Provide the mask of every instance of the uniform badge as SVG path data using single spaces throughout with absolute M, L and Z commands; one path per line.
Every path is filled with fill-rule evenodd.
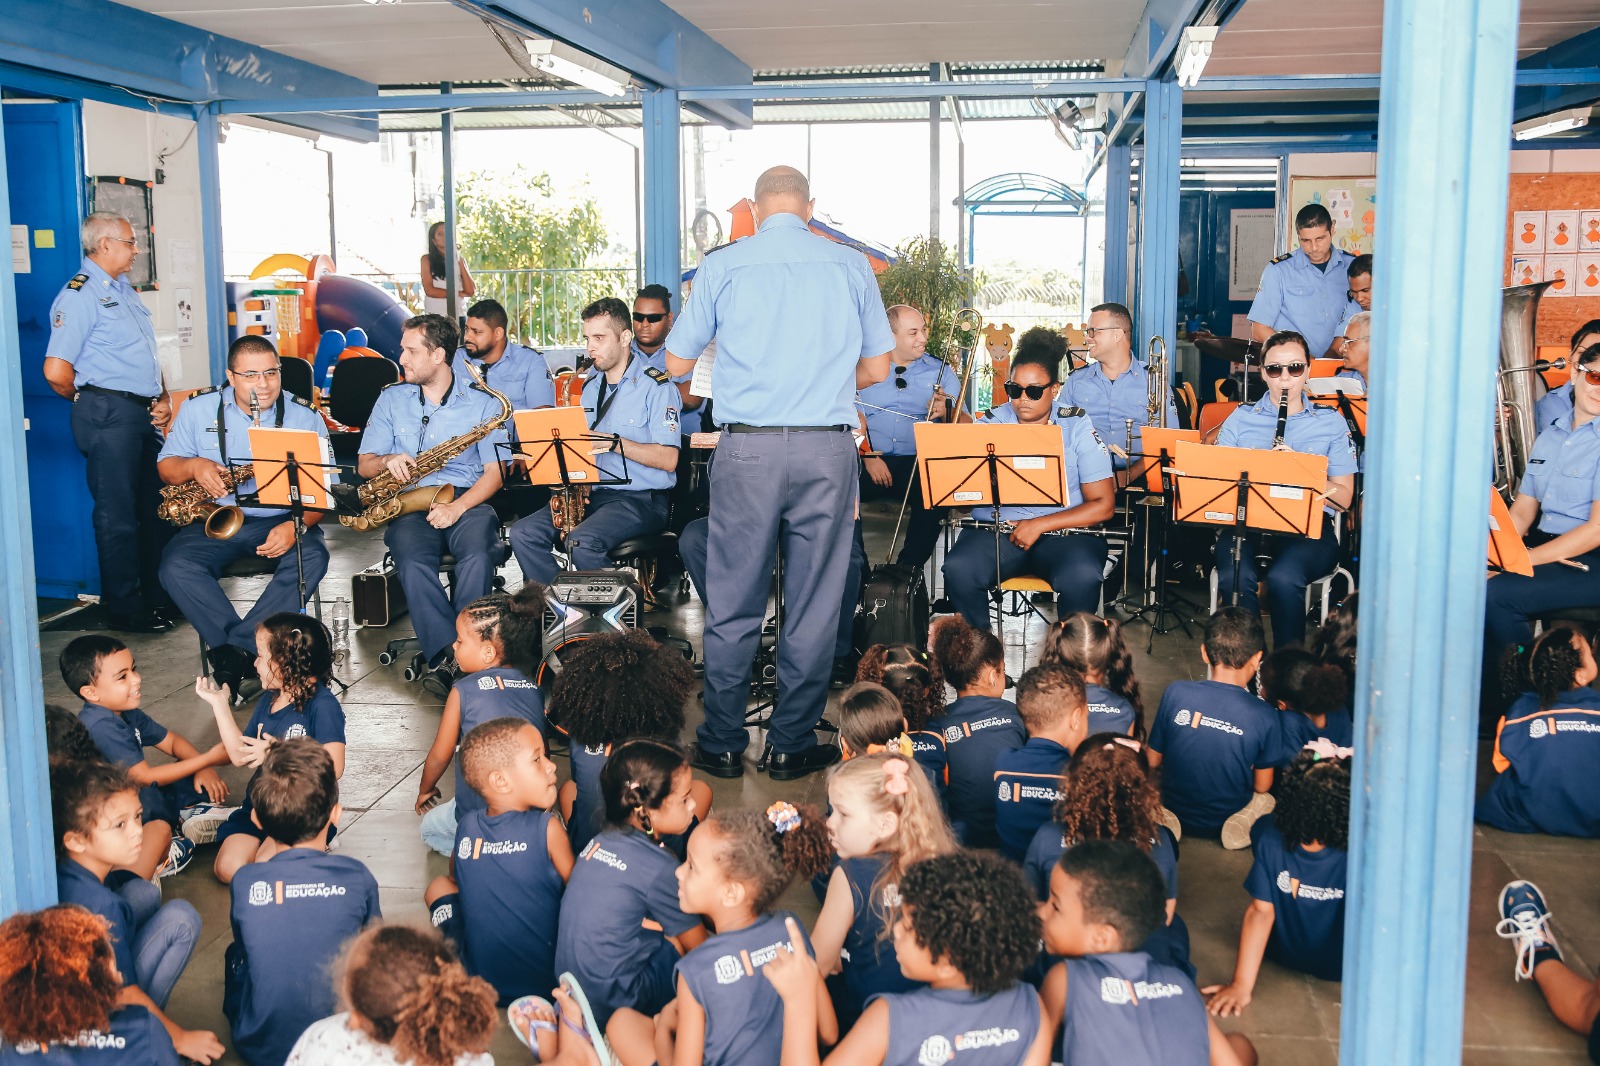
M 664 427 L 671 432 L 678 433 L 679 424 L 678 412 L 676 408 L 670 407 L 665 409 L 664 420 Z
M 87 273 L 78 273 L 67 284 L 68 289 L 74 291 L 80 290 L 88 279 Z
M 1102 452 L 1107 452 L 1108 450 L 1107 446 L 1100 436 L 1097 430 L 1091 428 L 1090 432 L 1096 444 Z
M 60 329 L 65 323 L 65 315 L 63 311 L 56 311 L 52 319 L 53 328 Z

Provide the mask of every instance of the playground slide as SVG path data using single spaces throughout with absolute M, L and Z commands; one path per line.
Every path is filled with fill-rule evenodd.
M 318 279 L 316 302 L 317 325 L 321 331 L 363 329 L 367 337 L 367 346 L 396 362 L 399 358 L 403 325 L 410 313 L 387 291 L 366 281 L 329 272 Z

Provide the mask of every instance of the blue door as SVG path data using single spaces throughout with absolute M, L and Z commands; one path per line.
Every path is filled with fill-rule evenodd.
M 50 307 L 57 293 L 77 271 L 81 258 L 79 231 L 82 215 L 82 160 L 79 106 L 75 103 L 5 103 L 0 111 L 4 127 L 11 225 L 26 228 L 28 270 L 16 272 L 17 319 L 21 359 L 37 585 L 39 596 L 68 598 L 99 591 L 99 578 L 84 461 L 71 436 L 70 403 L 53 393 L 41 372 L 50 332 Z

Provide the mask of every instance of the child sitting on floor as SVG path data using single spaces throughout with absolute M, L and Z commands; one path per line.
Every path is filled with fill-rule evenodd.
M 928 774 L 941 798 L 948 783 L 947 746 L 941 734 L 929 728 L 929 723 L 944 711 L 946 683 L 938 663 L 928 652 L 910 644 L 900 643 L 891 645 L 874 645 L 867 649 L 858 665 L 856 681 L 879 683 L 899 701 L 913 748 L 913 756 Z
M 1020 864 L 1038 828 L 1049 821 L 1053 804 L 1059 799 L 1057 783 L 1075 748 L 1087 737 L 1089 717 L 1083 681 L 1075 671 L 1059 663 L 1032 667 L 1017 682 L 1017 705 L 1030 737 L 1022 747 L 997 756 L 994 774 L 996 796 L 995 823 L 1002 853 Z
M 1351 748 L 1354 744 L 1353 718 L 1348 708 L 1349 694 L 1343 669 L 1334 664 L 1320 664 L 1310 652 L 1297 646 L 1288 646 L 1276 650 L 1264 659 L 1261 669 L 1262 698 L 1279 709 L 1280 741 L 1278 753 L 1272 758 L 1272 766 L 1280 767 L 1290 763 L 1309 742 L 1322 738 L 1339 747 Z
M 1114 618 L 1103 618 L 1087 612 L 1075 612 L 1048 629 L 1042 645 L 1040 664 L 1059 662 L 1079 672 L 1083 676 L 1090 721 L 1090 733 L 1111 732 L 1143 738 L 1145 734 L 1144 710 L 1139 683 L 1135 674 L 1132 656 L 1123 637 L 1121 625 Z
M 995 828 L 995 763 L 1001 753 L 1022 747 L 1028 738 L 1016 705 L 1001 697 L 1006 687 L 1003 647 L 993 633 L 975 628 L 957 615 L 938 620 L 930 635 L 932 653 L 958 697 L 927 728 L 942 735 L 947 746 L 948 786 L 944 798 L 949 817 L 959 839 L 968 847 L 993 848 L 1000 844 Z

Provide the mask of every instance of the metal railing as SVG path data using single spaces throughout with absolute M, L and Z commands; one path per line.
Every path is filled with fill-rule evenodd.
M 594 300 L 609 295 L 623 299 L 630 307 L 635 275 L 633 265 L 572 268 L 483 270 L 471 271 L 476 288 L 475 299 L 495 299 L 507 309 L 509 335 L 528 345 L 582 345 L 581 309 Z M 423 307 L 423 293 L 418 276 L 369 273 L 349 275 L 367 280 L 394 293 L 401 303 L 420 313 Z

